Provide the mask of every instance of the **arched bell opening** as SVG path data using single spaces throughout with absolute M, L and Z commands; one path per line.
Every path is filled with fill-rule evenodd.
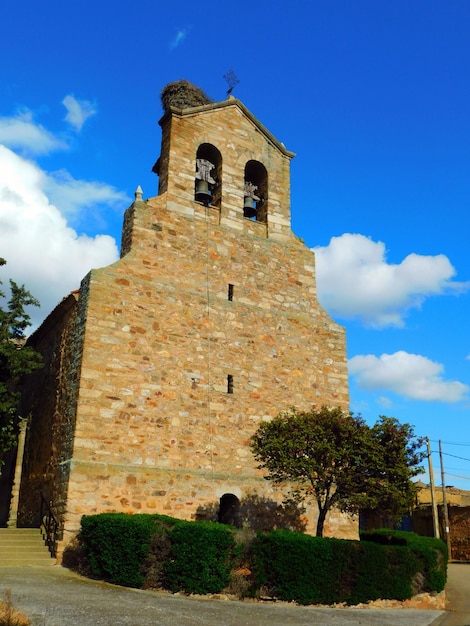
M 221 203 L 222 159 L 221 154 L 217 148 L 211 144 L 205 143 L 200 145 L 197 151 L 196 156 L 195 193 L 195 200 L 202 203 L 207 206 L 216 206 L 220 208 Z
M 219 505 L 218 522 L 221 523 L 234 526 L 238 528 L 241 527 L 240 512 L 240 500 L 233 494 L 225 494 L 220 498 Z
M 244 187 L 244 203 L 243 207 L 244 217 L 257 221 L 266 222 L 267 214 L 268 186 L 268 174 L 266 169 L 262 163 L 254 160 L 249 160 L 245 166 Z

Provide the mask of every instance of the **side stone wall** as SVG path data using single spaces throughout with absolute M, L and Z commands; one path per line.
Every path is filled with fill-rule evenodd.
M 450 527 L 451 549 L 452 553 L 451 558 L 455 560 L 469 562 L 470 560 L 470 507 L 465 507 L 449 506 L 449 513 Z
M 52 503 L 54 515 L 60 520 L 66 509 L 69 472 L 69 462 L 72 455 L 74 437 L 75 417 L 81 356 L 80 340 L 83 321 L 80 315 L 86 303 L 83 299 L 78 307 L 77 294 L 71 294 L 52 313 L 33 337 L 32 344 L 43 356 L 45 366 L 32 373 L 26 380 L 19 413 L 25 417 L 30 416 L 27 434 L 21 484 L 18 523 L 23 526 L 40 526 L 40 493 Z

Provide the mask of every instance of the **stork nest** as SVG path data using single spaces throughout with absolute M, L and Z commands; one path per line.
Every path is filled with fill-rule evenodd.
M 183 79 L 178 81 L 172 82 L 168 84 L 162 89 L 161 96 L 161 102 L 165 112 L 172 106 L 182 109 L 204 105 L 213 102 L 201 89 L 188 81 Z

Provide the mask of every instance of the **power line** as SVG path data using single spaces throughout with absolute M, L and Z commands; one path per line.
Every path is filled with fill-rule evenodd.
M 470 444 L 453 442 L 447 442 L 432 440 L 435 443 L 439 443 L 439 451 L 435 450 L 429 452 L 429 454 L 440 454 L 441 465 L 442 481 L 444 481 L 444 476 L 462 481 L 470 481 L 470 476 L 461 475 L 460 471 L 465 475 L 465 469 L 463 468 L 451 467 L 453 468 L 446 468 L 446 471 L 444 472 L 442 464 L 442 460 L 443 456 L 449 457 L 463 461 L 470 462 L 470 458 L 457 455 L 447 452 L 443 452 L 442 447 L 442 443 L 446 443 L 446 445 L 452 445 L 459 446 L 470 447 Z M 450 469 L 460 472 L 459 474 L 455 474 L 448 471 Z
M 464 443 L 458 442 L 460 443 L 454 442 L 442 441 L 443 444 L 449 445 L 462 446 L 466 447 L 470 447 L 470 443 Z M 438 443 L 438 440 L 429 440 L 432 441 L 434 443 Z
M 446 456 L 448 456 L 462 460 L 469 461 L 470 463 L 470 458 L 463 457 L 451 454 L 452 453 L 443 452 L 442 454 Z M 430 451 L 434 454 L 439 454 L 439 452 L 434 450 Z
M 454 455 L 450 453 L 442 453 L 446 456 L 448 456 L 462 460 L 469 461 L 470 463 L 470 459 L 468 458 L 462 457 L 455 455 Z
M 446 475 L 454 478 L 459 478 L 457 479 L 463 480 L 470 481 L 470 477 L 467 477 L 450 473 L 446 472 Z

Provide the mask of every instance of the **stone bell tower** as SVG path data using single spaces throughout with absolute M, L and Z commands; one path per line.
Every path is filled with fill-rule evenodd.
M 169 103 L 161 120 L 162 134 L 161 155 L 153 169 L 159 174 L 158 196 L 143 200 L 140 188 L 124 219 L 121 259 L 109 267 L 92 271 L 82 282 L 73 321 L 69 375 L 74 384 L 68 388 L 68 406 L 56 416 L 67 415 L 67 450 L 60 454 L 61 468 L 53 468 L 57 445 L 51 449 L 48 466 L 35 473 L 50 477 L 47 485 L 39 486 L 55 504 L 65 531 L 64 542 L 78 531 L 81 514 L 108 511 L 158 512 L 188 519 L 203 517 L 249 524 L 258 514 L 254 508 L 242 509 L 245 501 L 281 502 L 282 495 L 258 470 L 248 445 L 259 424 L 294 406 L 302 410 L 325 404 L 349 409 L 345 333 L 319 305 L 316 294 L 314 254 L 290 230 L 290 161 L 293 156 L 238 99 L 231 97 L 221 102 Z M 332 512 L 325 525 L 326 533 L 351 536 L 351 528 L 340 515 Z M 307 511 L 307 529 L 313 530 L 317 515 L 313 507 Z
M 260 225 L 253 231 L 262 236 L 279 240 L 290 238 L 290 161 L 294 154 L 286 149 L 267 129 L 263 127 L 241 102 L 231 97 L 223 102 L 199 106 L 183 112 L 170 107 L 160 122 L 162 129 L 162 151 L 160 162 L 159 195 L 166 192 L 169 205 L 177 207 L 198 200 L 220 210 L 220 224 L 240 230 L 251 230 L 244 218 L 248 218 Z M 189 171 L 193 180 L 196 163 L 196 189 L 187 184 Z M 209 187 L 209 197 L 204 192 L 205 186 Z

